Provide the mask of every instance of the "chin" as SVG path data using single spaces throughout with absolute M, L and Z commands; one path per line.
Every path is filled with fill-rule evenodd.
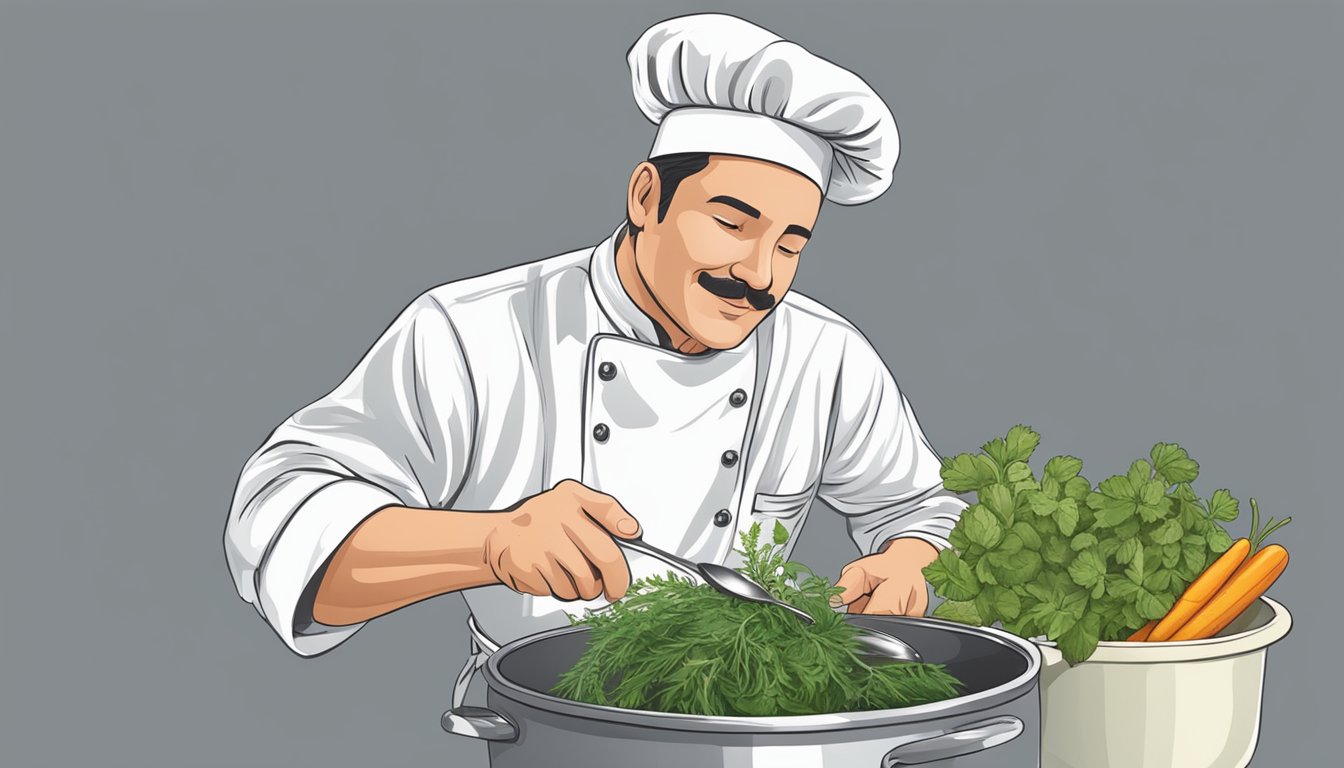
M 702 344 L 713 349 L 729 349 L 737 346 L 756 328 L 757 322 L 754 318 L 743 317 L 735 321 L 721 317 L 715 318 L 700 318 L 691 329 L 691 335 Z

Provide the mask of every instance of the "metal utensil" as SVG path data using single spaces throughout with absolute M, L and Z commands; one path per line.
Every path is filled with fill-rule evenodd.
M 862 655 L 873 659 L 921 662 L 923 658 L 912 646 L 889 634 L 878 630 L 862 628 L 855 639 L 863 651 Z
M 809 614 L 772 596 L 764 587 L 735 570 L 713 563 L 696 563 L 656 547 L 637 537 L 633 539 L 614 538 L 615 542 L 625 549 L 661 560 L 694 579 L 701 580 L 722 593 L 744 600 L 783 607 L 810 625 L 816 622 Z M 864 628 L 856 638 L 867 656 L 915 662 L 922 661 L 922 657 L 912 647 L 895 637 L 881 631 Z

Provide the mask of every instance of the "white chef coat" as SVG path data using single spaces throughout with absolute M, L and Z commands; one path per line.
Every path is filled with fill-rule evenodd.
M 789 292 L 742 343 L 731 349 L 690 356 L 660 346 L 654 324 L 632 301 L 616 277 L 614 233 L 599 245 L 432 288 L 402 312 L 337 389 L 286 419 L 247 461 L 236 488 L 225 536 L 226 554 L 239 594 L 256 607 L 290 648 L 305 657 L 330 650 L 364 626 L 327 627 L 311 620 L 311 597 L 330 556 L 357 524 L 387 505 L 474 511 L 500 510 L 571 477 L 613 496 L 642 523 L 645 540 L 696 561 L 739 565 L 737 533 L 760 521 L 768 536 L 776 520 L 796 533 L 817 497 L 846 517 L 851 537 L 866 555 L 894 536 L 916 537 L 942 548 L 965 503 L 941 487 L 939 460 L 889 371 L 862 333 L 838 314 L 795 292 Z M 568 616 L 603 604 L 523 595 L 497 584 L 462 592 L 480 631 L 498 643 L 568 623 Z M 634 577 L 667 571 L 666 566 L 635 555 L 628 558 Z

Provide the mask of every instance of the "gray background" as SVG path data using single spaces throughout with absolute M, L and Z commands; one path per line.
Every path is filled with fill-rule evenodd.
M 374 623 L 338 650 L 311 662 L 291 655 L 233 590 L 220 543 L 230 494 L 243 460 L 281 419 L 335 385 L 396 313 L 425 287 L 595 243 L 619 221 L 625 179 L 653 136 L 630 97 L 624 52 L 648 24 L 704 5 L 631 3 L 7 2 L 0 11 L 0 606 L 0 763 L 7 765 L 468 765 L 477 747 L 438 730 L 464 642 L 460 599 L 435 599 Z M 863 75 L 894 107 L 904 146 L 892 191 L 867 207 L 824 209 L 795 288 L 843 312 L 866 332 L 890 364 L 940 453 L 965 451 L 1023 421 L 1044 433 L 1043 456 L 1074 452 L 1095 476 L 1121 470 L 1158 440 L 1180 441 L 1205 466 L 1197 490 L 1226 487 L 1296 521 L 1276 537 L 1292 551 L 1292 565 L 1271 592 L 1293 610 L 1297 628 L 1270 656 L 1259 765 L 1322 765 L 1337 746 L 1338 582 L 1341 280 L 1340 7 L 1296 2 L 1062 2 L 723 3 Z M 831 575 L 856 553 L 824 506 L 809 521 L 798 556 Z

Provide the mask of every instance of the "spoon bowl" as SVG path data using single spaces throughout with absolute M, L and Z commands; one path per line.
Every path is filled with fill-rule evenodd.
M 804 611 L 774 597 L 760 585 L 737 571 L 724 566 L 711 563 L 697 563 L 696 566 L 704 581 L 722 593 L 748 601 L 779 606 L 793 613 L 806 623 L 814 625 L 815 619 Z

